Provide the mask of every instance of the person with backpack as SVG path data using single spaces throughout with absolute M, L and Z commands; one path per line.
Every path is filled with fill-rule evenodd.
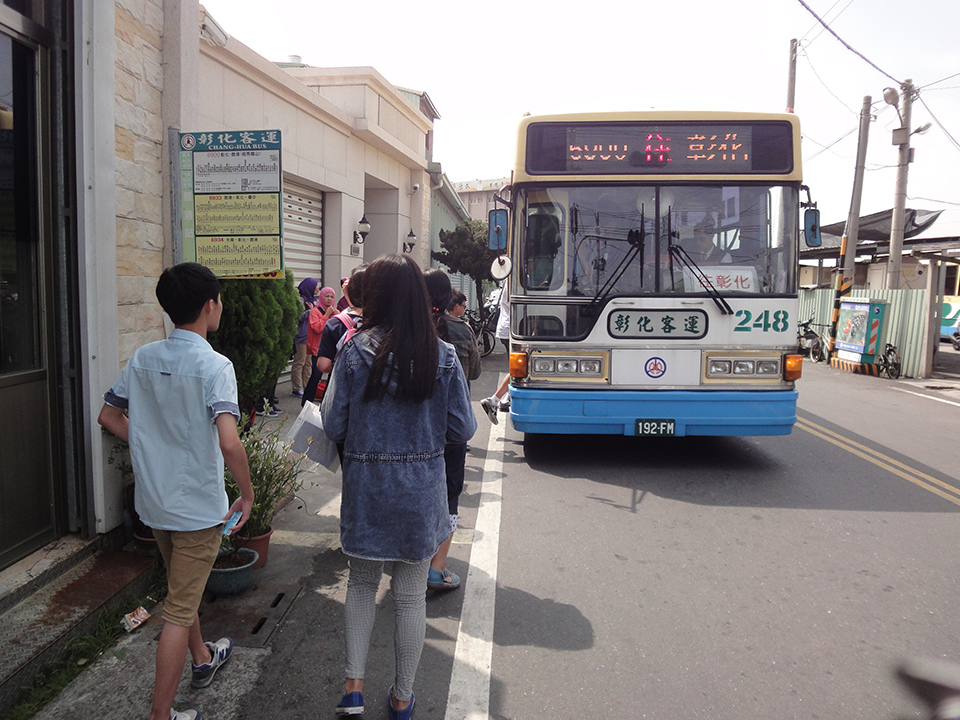
M 323 327 L 315 357 L 314 371 L 304 393 L 302 404 L 316 399 L 322 375 L 330 372 L 338 352 L 346 340 L 359 330 L 362 322 L 362 306 L 363 290 L 362 281 L 366 265 L 360 265 L 352 272 L 348 285 L 343 288 L 349 304 L 347 309 L 329 318 Z
M 453 345 L 466 380 L 469 394 L 469 381 L 479 378 L 481 371 L 479 351 L 475 337 L 467 324 L 445 312 L 450 304 L 453 293 L 449 277 L 441 270 L 432 268 L 423 273 L 439 338 Z M 431 560 L 427 583 L 428 590 L 455 590 L 461 585 L 460 577 L 446 568 L 446 561 L 458 523 L 459 501 L 464 486 L 467 443 L 446 443 L 444 450 L 445 475 L 450 526 L 450 534 Z

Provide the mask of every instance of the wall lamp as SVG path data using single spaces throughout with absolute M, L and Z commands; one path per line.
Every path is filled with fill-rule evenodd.
M 358 224 L 353 237 L 354 244 L 363 244 L 367 236 L 370 232 L 371 227 L 364 215 Z
M 403 244 L 403 252 L 407 254 L 411 253 L 417 241 L 417 237 L 412 229 L 411 230 Z

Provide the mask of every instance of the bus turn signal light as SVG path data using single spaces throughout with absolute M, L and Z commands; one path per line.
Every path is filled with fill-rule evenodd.
M 525 353 L 510 353 L 510 376 L 517 378 L 526 378 L 528 375 L 528 355 Z
M 794 381 L 800 379 L 802 372 L 802 355 L 786 355 L 784 358 L 784 380 L 789 381 Z

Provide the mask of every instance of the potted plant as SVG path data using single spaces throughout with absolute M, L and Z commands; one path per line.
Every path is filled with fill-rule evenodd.
M 224 536 L 221 543 L 221 549 L 208 578 L 205 588 L 216 597 L 232 596 L 241 593 L 249 587 L 252 581 L 252 571 L 260 558 L 256 550 L 244 547 L 234 536 Z
M 277 512 L 303 485 L 302 475 L 306 457 L 291 452 L 289 444 L 284 443 L 281 437 L 282 423 L 270 428 L 262 419 L 249 427 L 245 415 L 241 420 L 241 440 L 246 451 L 255 499 L 251 513 L 246 523 L 232 538 L 236 545 L 257 550 L 260 556 L 256 567 L 262 567 L 268 561 L 269 541 L 273 531 L 272 523 Z M 239 496 L 240 491 L 228 470 L 226 474 L 228 496 L 231 503 Z

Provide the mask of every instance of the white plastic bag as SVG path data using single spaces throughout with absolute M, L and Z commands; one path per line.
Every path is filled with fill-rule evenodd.
M 291 451 L 300 454 L 306 454 L 307 458 L 322 465 L 332 471 L 339 470 L 340 462 L 336 445 L 327 435 L 324 429 L 321 414 L 319 408 L 311 402 L 306 402 L 286 438 L 286 442 L 291 444 Z

